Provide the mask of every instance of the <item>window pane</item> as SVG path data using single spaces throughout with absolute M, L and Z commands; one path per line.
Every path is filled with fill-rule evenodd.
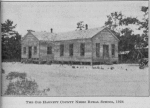
M 85 45 L 86 44 L 82 43 L 80 45 L 80 56 L 84 56 L 85 54 Z
M 100 57 L 100 43 L 96 43 L 96 57 Z
M 23 54 L 26 54 L 26 47 L 23 47 Z
M 60 56 L 63 56 L 64 54 L 64 45 L 60 45 Z
M 47 54 L 52 54 L 52 46 L 48 46 L 47 49 Z
M 112 56 L 115 56 L 115 46 L 116 45 L 112 44 Z
M 69 55 L 72 56 L 73 56 L 73 44 L 70 44 L 69 47 Z
M 50 46 L 50 54 L 52 54 L 52 46 Z

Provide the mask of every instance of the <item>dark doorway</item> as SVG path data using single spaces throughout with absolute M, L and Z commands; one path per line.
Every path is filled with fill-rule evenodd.
M 28 50 L 28 57 L 29 59 L 32 58 L 32 47 L 29 47 Z
M 109 57 L 109 46 L 107 45 L 103 45 L 103 55 L 104 59 L 108 59 Z

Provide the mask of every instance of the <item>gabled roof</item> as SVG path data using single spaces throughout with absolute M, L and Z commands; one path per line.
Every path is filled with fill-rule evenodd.
M 93 29 L 82 30 L 74 31 L 62 33 L 58 33 L 58 37 L 57 35 L 56 40 L 69 40 L 78 39 L 82 39 L 91 38 L 104 29 L 104 27 L 99 28 L 101 27 L 97 28 L 93 28 Z
M 50 40 L 48 41 L 53 41 L 56 36 L 56 34 L 55 33 L 45 32 L 32 32 L 32 33 L 38 40 L 42 40 L 46 41 Z
M 37 39 L 47 41 L 47 40 L 52 41 L 56 41 L 69 40 L 78 39 L 82 39 L 91 38 L 101 31 L 107 27 L 100 27 L 98 28 L 94 28 L 86 30 L 71 31 L 69 32 L 59 33 L 55 34 L 57 33 L 43 32 L 32 32 L 32 33 Z

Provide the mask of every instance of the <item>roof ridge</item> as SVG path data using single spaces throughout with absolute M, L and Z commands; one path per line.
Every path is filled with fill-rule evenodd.
M 81 31 L 86 31 L 95 29 L 102 28 L 107 28 L 104 26 L 100 27 L 98 27 L 90 28 L 86 30 L 87 29 L 81 30 L 76 30 L 72 31 L 74 30 L 70 31 L 62 32 L 58 32 L 59 34 L 64 33 L 75 32 L 79 31 L 83 32 Z
M 100 27 L 98 27 L 90 28 L 86 30 L 85 29 L 83 30 L 76 30 L 72 31 L 74 30 L 63 32 L 51 33 L 52 32 L 42 31 L 32 31 L 33 34 L 34 32 L 37 33 L 45 33 L 56 34 L 67 33 L 71 32 L 75 32 L 82 31 L 80 32 L 85 31 L 101 28 L 107 28 L 104 26 Z
M 77 39 L 81 39 L 85 38 L 83 39 L 90 38 L 91 38 L 104 29 L 106 28 L 103 26 L 102 27 L 98 27 L 92 28 L 85 30 L 72 31 L 64 32 L 55 33 L 47 32 L 37 32 L 39 31 L 35 32 L 32 32 L 34 36 L 38 38 L 40 40 L 50 40 L 54 38 L 56 39 L 54 40 L 70 40 Z

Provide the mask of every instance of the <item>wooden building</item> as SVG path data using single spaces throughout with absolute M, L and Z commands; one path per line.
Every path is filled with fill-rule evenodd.
M 97 28 L 82 30 L 75 31 L 63 33 L 53 33 L 51 28 L 51 32 L 35 32 L 31 30 L 28 30 L 28 32 L 22 39 L 22 62 L 34 61 L 38 61 L 39 63 L 44 62 L 54 62 L 65 63 L 63 62 L 72 63 L 91 63 L 89 64 L 98 63 L 117 63 L 118 61 L 118 38 L 106 27 L 100 27 L 102 28 Z

